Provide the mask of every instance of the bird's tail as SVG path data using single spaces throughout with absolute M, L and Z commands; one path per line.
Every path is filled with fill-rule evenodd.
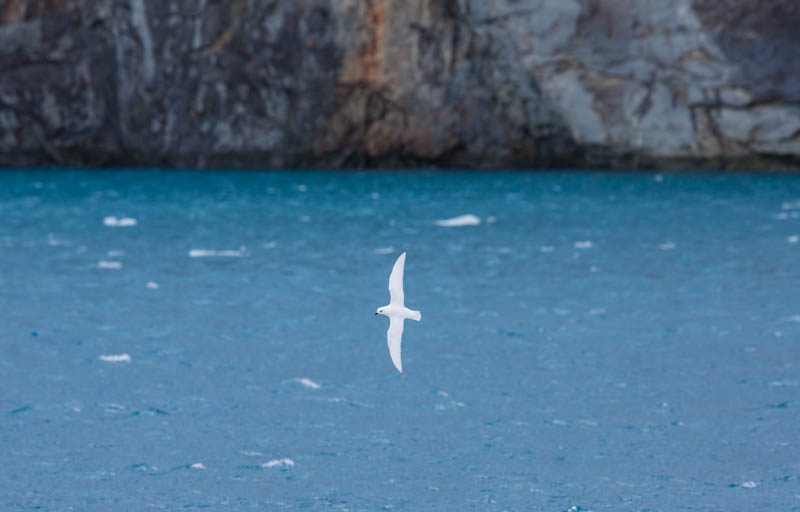
M 421 317 L 421 312 L 412 310 L 409 310 L 411 316 L 408 318 L 410 318 L 416 321 L 420 321 L 422 316 Z

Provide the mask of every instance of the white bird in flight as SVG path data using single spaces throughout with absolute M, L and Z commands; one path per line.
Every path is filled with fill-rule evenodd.
M 421 321 L 421 312 L 407 309 L 404 304 L 403 280 L 405 257 L 407 253 L 403 252 L 396 261 L 392 270 L 389 280 L 390 301 L 389 305 L 378 308 L 375 314 L 389 317 L 390 325 L 387 334 L 387 341 L 391 359 L 398 371 L 402 373 L 401 348 L 403 328 L 405 318 Z

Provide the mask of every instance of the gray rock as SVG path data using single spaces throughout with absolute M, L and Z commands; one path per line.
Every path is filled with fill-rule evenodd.
M 544 167 L 550 166 L 800 168 L 800 8 L 794 0 L 677 0 L 672 2 L 575 0 L 305 0 L 157 1 L 147 0 L 16 0 L 0 6 L 0 165 L 139 165 L 235 167 L 358 166 Z

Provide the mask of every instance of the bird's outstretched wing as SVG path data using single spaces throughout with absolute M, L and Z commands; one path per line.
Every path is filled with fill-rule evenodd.
M 404 306 L 404 301 L 403 283 L 404 267 L 406 255 L 404 251 L 398 258 L 395 263 L 389 279 L 390 304 Z
M 402 373 L 401 347 L 404 324 L 404 320 L 402 318 L 390 317 L 390 325 L 387 334 L 387 342 L 390 353 L 391 359 L 398 371 Z

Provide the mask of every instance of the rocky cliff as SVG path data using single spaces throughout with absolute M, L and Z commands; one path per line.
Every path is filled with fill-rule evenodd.
M 800 4 L 793 0 L 299 0 L 5 0 L 0 3 L 0 165 L 146 165 L 196 167 L 335 167 L 436 165 L 454 167 L 659 167 L 800 168 Z

